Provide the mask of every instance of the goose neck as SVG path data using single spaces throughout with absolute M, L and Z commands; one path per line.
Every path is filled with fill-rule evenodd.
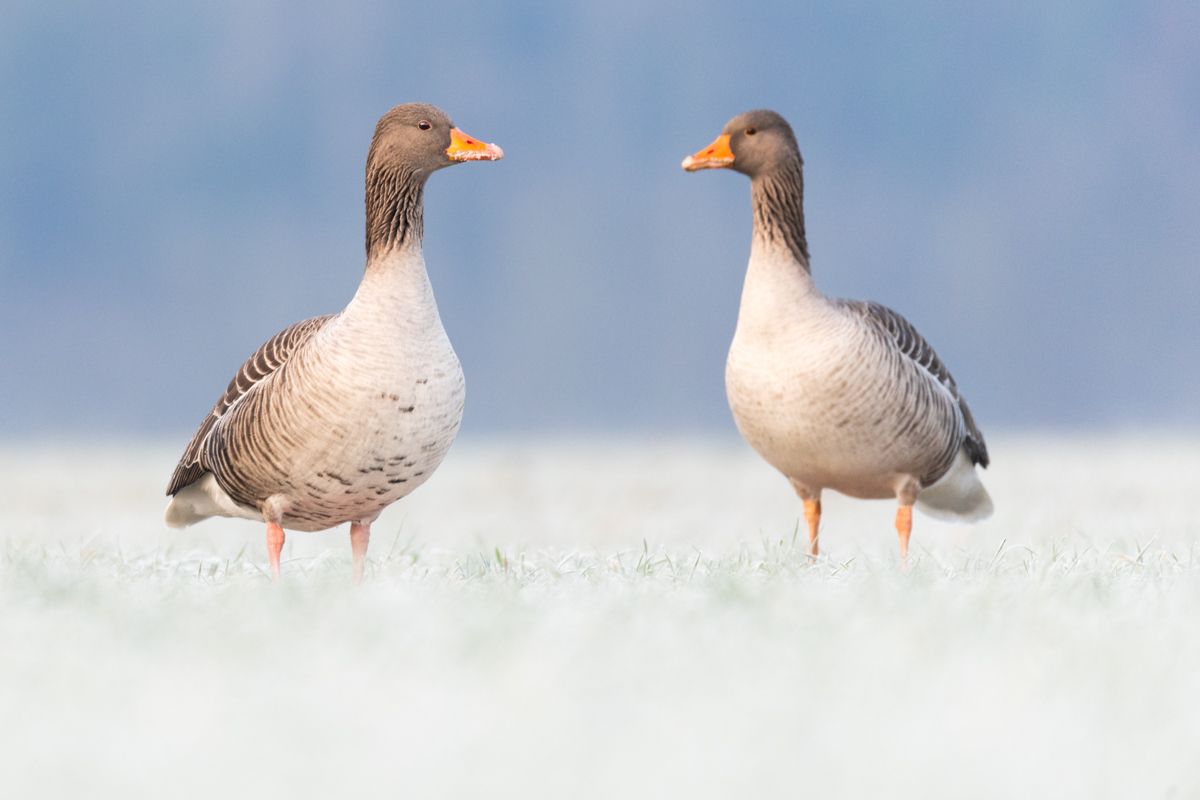
M 370 165 L 367 172 L 365 201 L 366 211 L 366 248 L 369 264 L 384 257 L 387 253 L 414 249 L 419 253 L 423 234 L 423 191 L 426 177 L 402 165 Z
M 809 256 L 806 237 L 803 204 L 803 182 L 802 165 L 797 157 L 789 160 L 765 173 L 755 176 L 751 181 L 754 224 L 754 246 L 757 250 L 790 258 L 805 273 L 809 273 Z

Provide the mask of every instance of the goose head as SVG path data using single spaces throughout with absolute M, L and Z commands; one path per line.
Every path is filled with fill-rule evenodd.
M 497 160 L 504 156 L 500 146 L 484 142 L 465 133 L 453 125 L 449 116 L 435 106 L 418 103 L 397 105 L 381 117 L 377 124 L 368 155 L 367 173 L 380 169 L 397 169 L 423 178 L 439 169 L 466 161 Z
M 456 163 L 467 161 L 498 160 L 504 155 L 501 148 L 472 137 L 456 128 L 445 113 L 432 105 L 412 103 L 396 106 L 381 117 L 377 124 L 368 154 L 366 168 L 366 248 L 369 262 L 401 246 L 419 246 L 423 233 L 423 193 L 425 182 L 433 172 Z
M 753 178 L 777 171 L 787 166 L 802 163 L 797 143 L 791 127 L 783 117 L 774 111 L 763 109 L 743 113 L 730 120 L 719 135 L 711 144 L 683 160 L 681 167 L 688 172 L 705 169 L 729 168 Z

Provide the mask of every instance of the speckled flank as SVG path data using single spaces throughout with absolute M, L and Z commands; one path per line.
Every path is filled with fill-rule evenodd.
M 410 250 L 373 269 L 349 308 L 331 320 L 285 366 L 245 396 L 240 408 L 206 445 L 207 460 L 223 489 L 240 504 L 257 507 L 270 495 L 281 495 L 284 526 L 300 530 L 319 530 L 350 519 L 370 519 L 424 482 L 439 464 L 456 436 L 463 413 L 465 389 L 461 367 L 442 328 L 419 254 Z M 408 314 L 392 313 L 395 308 L 408 309 Z
M 219 419 L 199 445 L 199 463 L 186 469 L 212 472 L 221 488 L 240 506 L 261 510 L 269 497 L 285 528 L 317 531 L 349 520 L 370 519 L 426 481 L 446 454 L 460 427 L 466 389 L 460 364 L 444 332 L 419 250 L 409 247 L 373 264 L 352 303 L 340 314 L 323 319 L 278 369 L 252 385 Z

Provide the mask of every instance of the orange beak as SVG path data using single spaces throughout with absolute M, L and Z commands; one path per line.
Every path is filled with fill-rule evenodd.
M 721 134 L 707 147 L 684 159 L 681 166 L 685 171 L 694 171 L 704 169 L 726 168 L 734 163 L 734 155 L 730 148 L 730 134 Z
M 444 153 L 453 161 L 496 160 L 503 158 L 503 150 L 497 145 L 483 142 L 469 136 L 457 128 L 451 128 L 451 143 Z

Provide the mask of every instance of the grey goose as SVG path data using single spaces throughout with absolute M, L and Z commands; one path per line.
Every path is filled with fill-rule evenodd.
M 753 237 L 736 327 L 726 364 L 726 392 L 735 422 L 744 439 L 770 464 L 786 476 L 803 502 L 812 556 L 817 556 L 822 490 L 831 489 L 856 498 L 896 498 L 899 504 L 895 521 L 902 563 L 906 565 L 914 504 L 933 517 L 971 521 L 987 517 L 993 506 L 975 468 L 990 463 L 985 440 L 947 367 L 913 325 L 898 313 L 878 303 L 828 298 L 819 291 L 811 275 L 803 209 L 803 162 L 793 131 L 782 115 L 761 109 L 734 117 L 712 144 L 683 160 L 685 171 L 728 167 L 751 179 Z
M 463 134 L 440 109 L 427 104 L 402 104 L 380 117 L 368 151 L 366 170 L 366 269 L 356 292 L 343 311 L 298 322 L 269 339 L 242 366 L 194 434 L 169 482 L 166 523 L 179 528 L 213 516 L 238 517 L 264 521 L 271 578 L 278 580 L 285 528 L 314 532 L 349 522 L 355 581 L 362 578 L 371 525 L 383 509 L 423 484 L 443 460 L 460 427 L 465 397 L 464 375 L 440 318 L 422 254 L 424 185 L 433 172 L 459 162 L 502 158 L 502 149 Z

